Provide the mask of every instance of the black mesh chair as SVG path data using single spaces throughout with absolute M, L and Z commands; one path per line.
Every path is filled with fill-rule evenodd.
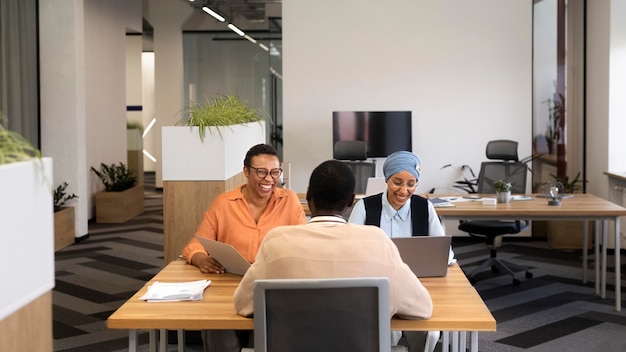
M 527 167 L 525 163 L 519 162 L 517 150 L 518 143 L 510 140 L 495 140 L 488 143 L 486 149 L 486 158 L 495 161 L 487 161 L 482 163 L 478 179 L 478 194 L 484 194 L 495 193 L 493 182 L 499 180 L 506 180 L 512 184 L 512 193 L 525 193 L 527 174 Z M 519 233 L 528 227 L 528 221 L 519 220 L 509 221 L 492 221 L 472 220 L 461 222 L 458 228 L 462 231 L 467 232 L 471 235 L 484 237 L 486 244 L 490 249 L 490 257 L 468 275 L 470 282 L 475 283 L 475 275 L 488 269 L 495 273 L 503 270 L 513 277 L 513 285 L 519 285 L 520 281 L 516 279 L 515 272 L 524 271 L 526 278 L 532 278 L 532 274 L 528 267 L 516 264 L 497 258 L 497 248 L 501 246 L 502 235 Z

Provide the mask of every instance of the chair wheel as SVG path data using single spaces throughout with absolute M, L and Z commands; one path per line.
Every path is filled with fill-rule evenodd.
M 526 271 L 525 276 L 527 279 L 531 279 L 533 277 L 533 273 L 531 272 L 527 272 Z
M 491 272 L 494 273 L 498 273 L 500 272 L 500 268 L 494 265 L 492 265 L 491 268 Z
M 514 278 L 512 282 L 513 286 L 518 286 L 520 285 L 520 281 L 516 279 L 515 280 Z

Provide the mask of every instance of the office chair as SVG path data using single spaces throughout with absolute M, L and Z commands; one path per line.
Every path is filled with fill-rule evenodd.
M 367 160 L 367 145 L 365 141 L 353 140 L 342 140 L 335 143 L 333 147 L 333 158 L 337 160 Z
M 393 350 L 390 342 L 389 282 L 387 278 L 380 277 L 374 278 L 355 277 L 351 278 L 297 279 L 272 279 L 255 281 L 254 294 L 254 352 L 277 351 L 290 352 L 325 351 L 388 352 L 398 350 L 395 345 Z
M 482 163 L 478 179 L 478 193 L 486 194 L 495 192 L 493 184 L 495 180 L 508 180 L 512 185 L 512 193 L 525 193 L 527 174 L 527 167 L 525 163 L 519 162 L 517 150 L 518 143 L 510 140 L 495 140 L 488 142 L 486 149 L 487 159 L 499 161 L 487 161 Z M 528 227 L 528 221 L 517 220 L 513 221 L 492 221 L 472 220 L 470 221 L 461 221 L 458 229 L 474 236 L 484 237 L 486 244 L 490 249 L 490 257 L 468 275 L 470 282 L 475 283 L 475 275 L 489 268 L 495 273 L 503 270 L 513 277 L 513 285 L 517 286 L 520 282 L 515 276 L 515 272 L 524 271 L 526 278 L 532 278 L 532 274 L 528 267 L 516 264 L 497 258 L 497 248 L 501 246 L 502 235 L 519 233 Z

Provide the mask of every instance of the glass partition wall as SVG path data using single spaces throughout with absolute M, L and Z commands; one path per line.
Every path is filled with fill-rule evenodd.
M 562 180 L 568 177 L 570 181 L 580 173 L 580 181 L 586 179 L 584 155 L 585 142 L 584 131 L 584 65 L 584 15 L 584 0 L 533 0 L 533 145 L 532 178 L 533 192 L 542 192 L 542 184 L 555 181 L 555 177 Z M 584 193 L 585 183 L 578 184 Z
M 282 160 L 282 134 L 279 127 L 282 122 L 282 61 L 279 57 L 283 47 L 280 34 L 274 27 L 273 31 L 253 32 L 249 33 L 258 41 L 256 45 L 230 31 L 188 32 L 183 32 L 184 88 L 184 101 L 200 101 L 222 95 L 236 95 L 251 107 L 259 110 L 266 120 L 266 141 L 279 148 L 279 156 Z M 258 43 L 263 43 L 269 50 L 264 50 Z

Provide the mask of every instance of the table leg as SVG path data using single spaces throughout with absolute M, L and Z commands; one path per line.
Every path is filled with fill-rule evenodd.
M 178 350 L 178 352 L 184 352 L 185 350 L 185 337 L 184 330 L 180 329 L 177 332 Z
M 582 268 L 583 274 L 582 281 L 585 285 L 587 282 L 587 278 L 588 256 L 588 221 L 586 220 L 584 221 L 583 240 L 583 259 Z
M 452 334 L 452 336 L 451 340 L 452 348 L 452 352 L 459 352 L 459 333 L 458 331 L 454 331 L 450 333 Z
M 614 221 L 615 231 L 615 292 L 616 310 L 621 312 L 621 246 L 620 241 L 621 237 L 620 230 L 620 218 L 616 217 Z
M 602 251 L 602 268 L 601 289 L 601 298 L 606 298 L 606 286 L 607 264 L 607 256 L 608 228 L 607 220 L 603 220 L 603 224 L 602 237 L 603 235 L 602 244 L 603 242 Z
M 158 330 L 156 330 L 152 329 L 154 330 L 149 330 L 149 351 L 152 352 L 157 352 L 158 338 Z
M 478 333 L 477 331 L 473 331 L 471 332 L 470 333 L 470 341 L 471 345 L 470 348 L 470 352 L 478 352 Z
M 137 352 L 138 346 L 138 335 L 137 330 L 133 329 L 129 330 L 129 352 Z
M 466 351 L 466 344 L 467 338 L 466 333 L 465 331 L 461 331 L 460 333 L 459 331 L 459 351 Z
M 167 330 L 165 329 L 160 329 L 159 352 L 167 352 L 168 350 L 168 345 Z
M 595 291 L 596 295 L 600 295 L 600 272 L 599 268 L 600 258 L 600 250 L 599 252 L 600 244 L 600 222 L 596 220 L 594 228 L 594 249 L 595 261 L 594 259 L 595 267 Z

